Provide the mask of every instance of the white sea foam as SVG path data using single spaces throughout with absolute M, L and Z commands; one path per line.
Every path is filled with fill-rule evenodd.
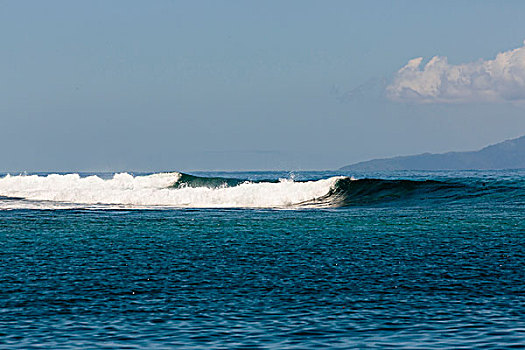
M 15 209 L 24 208 L 47 209 L 74 208 L 154 208 L 161 207 L 174 208 L 284 208 L 296 206 L 304 202 L 313 200 L 327 194 L 339 177 L 307 182 L 296 182 L 292 180 L 282 180 L 277 183 L 253 183 L 247 182 L 234 187 L 214 188 L 200 187 L 196 188 L 186 187 L 177 189 L 168 187 L 180 179 L 181 173 L 162 173 L 144 176 L 136 176 L 126 173 L 115 174 L 111 179 L 103 179 L 97 176 L 82 177 L 77 174 L 53 174 L 45 176 L 31 175 L 6 176 L 0 179 L 0 196 L 21 198 L 24 200 L 0 199 L 0 209 Z

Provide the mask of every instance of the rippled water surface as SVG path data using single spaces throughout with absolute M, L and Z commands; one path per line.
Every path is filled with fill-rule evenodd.
M 404 203 L 328 209 L 277 210 L 261 209 L 96 210 L 0 210 L 0 348 L 279 348 L 358 347 L 411 348 L 509 348 L 525 346 L 525 209 L 522 195 L 514 193 L 509 200 L 492 194 L 476 201 L 461 200 L 444 203 Z

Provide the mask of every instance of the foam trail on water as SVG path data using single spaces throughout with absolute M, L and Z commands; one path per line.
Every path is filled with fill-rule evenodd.
M 103 179 L 97 176 L 82 177 L 77 174 L 53 174 L 45 176 L 32 175 L 6 176 L 0 179 L 0 196 L 5 196 L 0 201 L 0 209 L 36 208 L 41 209 L 74 208 L 80 207 L 97 208 L 150 208 L 164 207 L 182 208 L 279 208 L 294 207 L 326 195 L 340 177 L 334 177 L 322 180 L 303 182 L 295 182 L 291 180 L 282 180 L 276 183 L 264 182 L 259 183 L 245 182 L 236 186 L 215 188 L 203 187 L 186 187 L 174 188 L 173 186 L 181 177 L 181 173 L 174 172 L 140 176 L 136 176 L 126 173 L 115 174 L 111 179 Z M 5 199 L 16 197 L 24 200 Z

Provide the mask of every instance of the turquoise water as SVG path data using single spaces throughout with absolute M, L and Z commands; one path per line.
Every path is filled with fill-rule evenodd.
M 195 193 L 204 193 L 209 200 L 237 198 L 237 203 L 267 203 L 261 198 L 239 200 L 236 195 L 289 195 L 284 191 L 308 190 L 278 179 L 293 177 L 297 183 L 340 175 L 377 179 L 348 182 L 346 177 L 331 183 L 326 194 L 280 208 L 221 208 L 173 207 L 174 197 L 160 207 L 139 208 L 134 196 L 141 188 L 128 182 L 117 188 L 107 186 L 113 174 L 97 174 L 98 180 L 89 183 L 97 192 L 89 192 L 80 180 L 58 177 L 51 181 L 42 173 L 39 178 L 19 177 L 5 185 L 0 184 L 0 267 L 0 348 L 301 348 L 520 348 L 525 342 L 525 171 L 499 172 L 412 172 L 367 174 L 313 173 L 198 173 L 197 186 L 171 186 L 161 192 L 149 192 L 150 198 L 163 199 L 175 192 L 202 201 Z M 78 203 L 66 202 L 60 190 L 61 185 L 71 188 Z M 245 192 L 227 192 L 247 180 L 252 180 Z M 240 183 L 218 184 L 216 178 L 242 179 Z M 276 187 L 255 188 L 269 183 Z M 208 186 L 205 177 L 213 177 Z

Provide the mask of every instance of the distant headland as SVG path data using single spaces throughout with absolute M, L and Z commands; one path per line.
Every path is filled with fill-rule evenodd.
M 525 135 L 518 138 L 509 140 L 489 146 L 477 151 L 461 152 L 451 152 L 439 154 L 426 153 L 417 155 L 407 156 L 400 156 L 391 158 L 377 159 L 357 163 L 342 167 L 340 170 L 365 171 L 406 170 L 484 170 L 511 169 L 518 169 L 525 168 Z

